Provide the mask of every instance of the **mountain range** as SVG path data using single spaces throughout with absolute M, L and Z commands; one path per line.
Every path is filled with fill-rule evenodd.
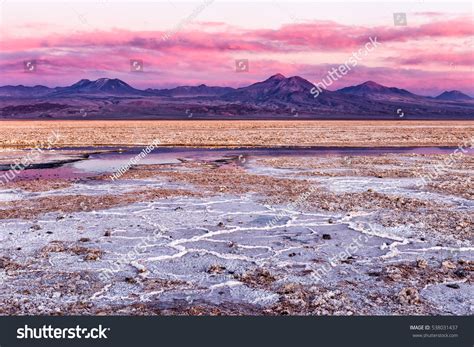
M 474 119 L 474 99 L 458 90 L 446 91 L 436 97 L 419 96 L 404 89 L 384 86 L 372 81 L 334 91 L 324 90 L 316 97 L 311 91 L 316 86 L 300 76 L 286 77 L 281 74 L 277 74 L 263 81 L 239 88 L 201 85 L 195 86 L 181 86 L 169 89 L 137 89 L 118 79 L 101 78 L 94 81 L 84 79 L 69 86 L 51 88 L 39 85 L 31 87 L 23 86 L 0 86 L 0 119 L 30 119 L 41 118 L 64 119 L 90 118 L 95 119 L 291 119 L 297 118 L 306 119 L 376 119 L 399 118 L 400 113 L 407 119 Z

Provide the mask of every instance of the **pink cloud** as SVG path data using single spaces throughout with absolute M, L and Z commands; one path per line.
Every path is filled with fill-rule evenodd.
M 471 17 L 462 17 L 443 21 L 439 20 L 417 26 L 397 27 L 374 27 L 348 26 L 329 21 L 319 21 L 307 23 L 296 23 L 283 25 L 279 30 L 260 29 L 254 30 L 215 31 L 209 32 L 202 22 L 201 30 L 191 31 L 181 31 L 172 29 L 168 31 L 139 31 L 119 30 L 83 32 L 64 35 L 52 35 L 42 38 L 19 38 L 9 35 L 0 41 L 3 51 L 10 51 L 34 49 L 49 47 L 59 47 L 113 46 L 122 45 L 139 48 L 167 50 L 177 46 L 203 50 L 272 52 L 277 51 L 302 51 L 318 48 L 329 50 L 347 49 L 358 46 L 366 42 L 370 36 L 377 36 L 381 41 L 392 42 L 433 38 L 443 38 L 469 37 L 474 35 L 474 29 Z M 220 23 L 214 23 L 209 26 L 219 27 Z M 167 34 L 170 39 L 163 39 Z
M 452 66 L 474 67 L 474 51 L 464 51 L 462 52 L 431 52 L 425 53 L 411 52 L 408 56 L 391 57 L 386 59 L 387 61 L 394 62 L 400 65 L 417 65 L 421 66 L 426 65 L 439 64 L 452 67 Z
M 133 83 L 138 87 L 157 87 L 201 83 L 240 86 L 261 79 L 278 72 L 289 75 L 301 75 L 315 82 L 325 72 L 326 64 L 304 64 L 293 61 L 295 54 L 341 53 L 348 54 L 365 44 L 369 37 L 377 36 L 384 45 L 381 57 L 364 68 L 363 62 L 339 83 L 339 87 L 362 82 L 369 79 L 425 93 L 448 89 L 462 89 L 473 94 L 472 79 L 472 52 L 453 49 L 441 52 L 434 40 L 442 39 L 446 47 L 461 47 L 466 40 L 472 40 L 474 33 L 471 17 L 460 17 L 441 20 L 436 16 L 436 21 L 403 27 L 388 26 L 382 27 L 349 26 L 330 21 L 285 24 L 277 30 L 234 28 L 220 22 L 195 23 L 192 30 L 172 31 L 135 31 L 119 29 L 58 34 L 28 38 L 17 37 L 12 33 L 5 33 L 0 40 L 0 68 L 3 84 L 11 83 L 62 85 L 72 83 L 82 78 L 117 77 Z M 145 63 L 145 74 L 129 73 L 129 61 L 133 58 L 143 59 Z M 38 59 L 39 67 L 37 74 L 23 74 L 22 62 L 27 59 Z M 234 69 L 235 59 L 250 58 L 250 72 L 246 74 L 236 73 Z M 424 48 L 400 51 L 400 47 L 408 44 Z M 416 67 L 416 70 L 405 70 L 404 67 Z M 436 69 L 424 69 L 434 65 Z M 435 86 L 427 89 L 426 84 Z

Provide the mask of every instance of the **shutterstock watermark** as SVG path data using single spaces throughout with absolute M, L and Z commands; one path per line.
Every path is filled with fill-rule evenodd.
M 303 205 L 311 195 L 315 192 L 317 188 L 315 186 L 311 186 L 307 191 L 303 193 L 293 202 L 287 205 L 287 209 L 284 210 L 280 212 L 266 224 L 266 227 L 270 227 L 273 228 L 280 220 L 290 215 L 291 213 L 290 211 L 295 209 L 298 207 Z
M 27 325 L 17 329 L 17 339 L 108 339 L 107 333 L 112 329 L 106 328 L 101 325 L 95 328 L 81 328 L 78 324 L 76 327 L 64 328 L 55 328 L 50 325 L 44 325 L 41 327 L 30 327 Z
M 36 159 L 42 154 L 44 150 L 52 152 L 55 149 L 51 149 L 57 142 L 60 138 L 60 134 L 54 131 L 53 131 L 51 136 L 47 140 L 46 142 L 42 142 L 36 146 L 25 156 L 23 158 L 14 160 L 14 164 L 11 165 L 9 170 L 5 173 L 0 176 L 0 186 L 4 185 L 11 181 L 21 172 L 26 169 L 33 164 Z
M 148 247 L 152 246 L 156 243 L 157 239 L 161 238 L 165 230 L 164 227 L 156 223 L 152 224 L 158 229 L 154 229 L 152 234 L 149 235 L 142 240 L 129 251 L 121 257 L 118 263 L 113 264 L 109 267 L 101 270 L 99 276 L 100 280 L 104 281 L 104 282 L 113 278 L 114 274 L 120 270 L 124 266 L 130 264 L 140 257 L 140 256 Z M 140 270 L 145 271 L 145 268 Z
M 372 234 L 367 234 L 363 233 L 352 239 L 350 243 L 343 247 L 343 250 L 328 259 L 330 264 L 325 264 L 320 266 L 315 270 L 315 274 L 311 275 L 315 278 L 316 283 L 324 282 L 324 277 L 328 275 L 331 271 L 339 265 L 338 261 L 341 262 L 348 260 L 372 238 L 375 236 Z M 374 228 L 371 224 L 368 225 L 373 233 Z
M 427 184 L 436 179 L 446 171 L 452 167 L 455 163 L 470 151 L 474 150 L 474 137 L 467 140 L 462 144 L 457 147 L 447 158 L 437 164 L 430 167 L 423 167 L 423 172 L 418 176 L 420 179 L 417 184 L 419 188 Z
M 109 176 L 112 181 L 118 179 L 129 170 L 132 166 L 137 164 L 143 159 L 160 144 L 160 140 L 154 140 L 150 145 L 145 148 L 136 156 L 129 160 L 129 162 L 123 166 L 118 169 L 113 175 Z
M 340 65 L 336 68 L 334 67 L 328 71 L 327 75 L 319 82 L 315 83 L 315 87 L 313 87 L 310 91 L 314 98 L 318 97 L 322 91 L 330 86 L 336 81 L 340 79 L 352 70 L 352 68 L 356 67 L 363 57 L 368 55 L 372 51 L 380 45 L 381 43 L 377 41 L 377 37 L 369 37 L 369 41 L 362 47 L 357 51 L 352 53 L 352 54 L 345 63 Z

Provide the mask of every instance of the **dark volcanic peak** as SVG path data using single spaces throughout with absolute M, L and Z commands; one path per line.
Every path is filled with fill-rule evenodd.
M 468 100 L 472 100 L 473 98 L 461 92 L 456 90 L 451 90 L 453 91 L 446 91 L 437 96 L 435 99 L 441 100 L 452 101 Z
M 393 87 L 387 87 L 372 81 L 368 81 L 361 84 L 354 86 L 346 87 L 338 90 L 338 92 L 346 94 L 350 94 L 362 96 L 368 96 L 366 97 L 384 95 L 389 96 L 412 97 L 416 97 L 418 96 L 404 89 L 397 88 Z
M 302 91 L 300 92 L 311 90 L 314 86 L 313 84 L 305 79 L 298 76 L 292 76 L 294 77 L 286 78 L 282 79 L 279 85 L 280 88 L 284 88 L 285 89 L 289 92 Z
M 237 90 L 252 89 L 256 89 L 267 88 L 272 87 L 277 85 L 282 81 L 286 80 L 286 77 L 280 74 L 276 74 L 263 81 L 259 82 L 257 82 L 248 86 L 240 88 Z
M 389 87 L 384 86 L 373 81 L 367 81 L 357 86 L 360 90 L 364 90 L 377 92 L 381 92 L 388 88 Z
M 118 79 L 101 78 L 95 81 L 84 79 L 67 88 L 71 91 L 81 92 L 85 93 L 90 92 L 102 92 L 116 94 L 121 94 L 134 93 L 139 91 L 126 83 Z
M 69 87 L 74 88 L 81 88 L 91 84 L 91 81 L 88 79 L 82 79 Z
M 297 98 L 299 102 L 300 100 L 313 98 L 309 91 L 315 86 L 312 83 L 298 76 L 287 78 L 280 74 L 277 74 L 264 81 L 255 83 L 249 86 L 240 88 L 223 96 L 227 100 L 232 100 L 244 102 L 248 101 L 253 102 L 273 100 L 278 101 L 296 101 Z
M 279 73 L 277 74 L 276 74 L 267 79 L 266 81 L 273 80 L 284 80 L 286 77 L 283 75 Z

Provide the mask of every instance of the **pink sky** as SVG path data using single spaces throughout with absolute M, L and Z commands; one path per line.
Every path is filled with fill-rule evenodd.
M 83 78 L 94 79 L 102 77 L 119 78 L 137 88 L 157 88 L 199 84 L 241 86 L 265 79 L 274 74 L 299 75 L 315 83 L 325 76 L 328 70 L 343 63 L 372 37 L 376 37 L 381 45 L 362 58 L 357 66 L 348 74 L 332 85 L 331 90 L 372 80 L 385 85 L 401 87 L 423 95 L 435 95 L 445 90 L 457 89 L 474 96 L 474 26 L 470 3 L 420 5 L 383 3 L 357 4 L 305 4 L 275 3 L 243 4 L 194 2 L 190 4 L 118 4 L 111 2 L 76 5 L 63 3 L 38 6 L 25 13 L 24 6 L 3 2 L 0 43 L 0 85 L 12 84 L 60 86 L 69 85 Z M 408 26 L 393 26 L 393 12 L 406 12 Z M 130 72 L 130 59 L 141 59 L 144 63 L 144 73 Z M 249 72 L 236 73 L 235 59 L 249 59 Z M 37 60 L 37 73 L 25 73 L 22 65 L 24 60 Z

